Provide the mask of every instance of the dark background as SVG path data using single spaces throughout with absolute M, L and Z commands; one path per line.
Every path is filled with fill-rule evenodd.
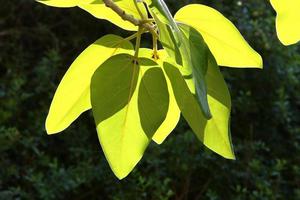
M 183 119 L 163 145 L 151 144 L 142 160 L 131 174 L 124 181 L 119 181 L 110 170 L 102 152 L 90 112 L 83 114 L 72 126 L 62 133 L 54 136 L 47 136 L 43 126 L 55 89 L 66 70 L 79 53 L 95 40 L 108 33 L 120 34 L 124 36 L 130 35 L 105 21 L 96 19 L 78 8 L 62 9 L 47 7 L 29 0 L 0 0 L 0 200 L 15 199 L 126 199 L 130 200 L 141 199 L 159 200 L 172 199 L 207 199 L 211 200 L 226 199 L 232 200 L 247 199 L 300 199 L 300 44 L 288 47 L 281 45 L 275 34 L 275 13 L 267 0 L 214 0 L 192 1 L 212 6 L 217 9 L 233 21 L 247 40 L 264 57 L 264 70 L 246 69 L 222 68 L 223 73 L 229 85 L 232 96 L 233 104 L 231 130 L 237 161 L 226 160 L 206 149 L 195 137 Z M 186 0 L 165 0 L 174 13 L 183 5 L 193 2 Z

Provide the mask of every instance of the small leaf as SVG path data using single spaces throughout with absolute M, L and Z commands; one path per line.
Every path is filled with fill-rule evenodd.
M 100 142 L 106 157 L 113 171 L 118 178 L 121 179 L 128 175 L 141 158 L 153 135 L 164 119 L 167 111 L 167 93 L 161 94 L 166 91 L 165 80 L 162 80 L 161 71 L 159 77 L 153 77 L 157 75 L 158 65 L 150 59 L 142 58 L 135 62 L 134 57 L 127 54 L 120 54 L 112 57 L 102 64 L 100 68 L 95 73 L 92 79 L 91 90 L 91 97 L 93 114 L 95 119 L 98 134 Z M 151 108 L 164 113 L 149 113 L 149 109 L 148 105 L 154 105 L 156 101 L 155 97 L 162 97 L 164 108 Z M 160 85 L 148 85 L 155 80 Z M 147 80 L 141 80 L 144 73 Z M 145 100 L 146 91 L 149 99 Z M 143 111 L 138 109 L 144 109 Z
M 152 138 L 157 144 L 161 144 L 167 137 L 175 128 L 179 121 L 180 117 L 180 110 L 177 104 L 173 91 L 171 84 L 168 78 L 166 78 L 166 80 L 168 88 L 169 98 L 169 102 L 168 111 L 165 119 L 161 125 L 155 133 Z M 153 60 L 158 63 L 163 71 L 165 78 L 166 76 L 165 72 L 164 70 L 162 66 L 163 66 L 163 61 L 167 55 L 164 50 L 159 50 L 159 59 L 155 60 L 154 59 L 153 50 L 151 49 L 141 48 L 139 52 L 139 57 L 147 58 Z
M 191 26 L 201 33 L 204 39 L 217 61 L 218 65 L 226 66 L 231 67 L 251 67 L 262 68 L 262 59 L 260 55 L 252 49 L 242 36 L 234 25 L 226 18 L 220 13 L 214 9 L 207 6 L 202 5 L 198 4 L 192 4 L 186 6 L 182 8 L 176 13 L 175 18 L 178 21 L 186 24 Z
M 277 33 L 280 41 L 285 45 L 289 45 L 294 44 L 300 41 L 300 11 L 299 13 L 300 5 L 300 1 L 298 0 L 271 0 L 271 3 L 277 13 L 276 22 Z
M 165 77 L 161 68 L 156 67 L 147 70 L 143 76 L 140 84 L 138 98 L 138 107 L 142 126 L 144 131 L 150 139 L 154 135 L 165 119 L 168 111 L 169 103 L 169 96 L 167 84 Z
M 98 67 L 107 59 L 113 55 L 121 53 L 132 53 L 133 48 L 131 43 L 127 41 L 123 41 L 123 38 L 113 35 L 106 35 L 95 42 L 83 51 L 72 64 L 64 76 L 57 89 L 53 99 L 51 105 L 46 121 L 46 129 L 48 134 L 52 134 L 60 132 L 66 128 L 83 112 L 91 108 L 90 97 L 90 82 L 93 74 Z
M 225 82 L 211 54 L 209 54 L 209 65 L 206 79 L 208 86 L 208 101 L 211 109 L 212 117 L 209 121 L 204 117 L 199 105 L 189 89 L 179 70 L 171 64 L 166 62 L 164 64 L 164 68 L 171 82 L 177 103 L 184 117 L 197 136 L 203 143 L 206 146 L 223 157 L 230 159 L 234 159 L 235 158 L 231 143 L 229 125 L 230 112 L 231 106 L 230 95 Z

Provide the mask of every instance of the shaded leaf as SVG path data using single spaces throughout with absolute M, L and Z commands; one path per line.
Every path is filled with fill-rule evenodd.
M 158 129 L 166 118 L 168 110 L 169 104 L 169 96 L 168 89 L 165 77 L 161 68 L 156 67 L 150 69 L 146 71 L 141 80 L 138 97 L 138 107 L 142 126 L 144 131 L 150 139 L 153 135 Z
M 180 110 L 178 107 L 173 91 L 171 84 L 168 78 L 166 78 L 166 80 L 168 88 L 169 98 L 169 102 L 168 111 L 165 119 L 161 125 L 155 133 L 152 138 L 156 143 L 161 144 L 167 137 L 175 128 L 179 121 L 180 117 Z M 159 59 L 154 60 L 153 50 L 149 49 L 141 48 L 139 52 L 139 57 L 143 57 L 146 58 L 151 59 L 158 63 L 163 71 L 165 77 L 166 75 L 162 66 L 163 66 L 163 61 L 167 55 L 164 50 L 159 50 Z

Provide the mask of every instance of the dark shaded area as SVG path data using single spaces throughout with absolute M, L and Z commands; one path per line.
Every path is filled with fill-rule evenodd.
M 237 157 L 236 161 L 225 160 L 203 147 L 191 132 L 186 123 L 182 120 L 176 129 L 163 145 L 151 144 L 142 161 L 124 181 L 118 181 L 111 172 L 101 150 L 90 111 L 86 113 L 62 134 L 47 136 L 44 129 L 44 123 L 52 97 L 59 82 L 67 68 L 81 51 L 98 38 L 108 33 L 120 34 L 125 37 L 129 35 L 107 22 L 98 20 L 78 8 L 66 9 L 59 9 L 43 6 L 30 0 L 0 0 L 0 177 L 0 199 L 119 199 L 223 199 L 235 200 L 252 199 L 300 199 L 300 58 L 300 44 L 288 47 L 281 46 L 275 34 L 274 13 L 267 0 L 257 0 L 245 1 L 229 0 L 193 1 L 198 3 L 207 2 L 222 12 L 234 22 L 249 42 L 264 58 L 264 70 L 221 68 L 230 87 L 233 101 L 232 124 L 232 136 Z M 174 11 L 192 1 L 166 0 Z

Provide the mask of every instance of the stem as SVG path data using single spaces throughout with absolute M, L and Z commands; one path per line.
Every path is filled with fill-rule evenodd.
M 120 16 L 123 20 L 128 21 L 135 25 L 136 26 L 141 26 L 146 30 L 152 32 L 154 30 L 155 26 L 151 24 L 147 23 L 143 23 L 143 20 L 137 19 L 133 16 L 129 14 L 128 14 L 116 4 L 111 0 L 103 0 L 104 4 L 108 7 L 110 8 Z M 137 3 L 136 1 L 135 3 Z
M 158 52 L 158 47 L 157 42 L 158 38 L 154 35 L 152 33 L 153 47 L 153 57 L 155 60 L 159 59 Z
M 139 27 L 137 34 L 136 42 L 135 49 L 135 55 L 134 56 L 137 61 L 138 58 L 139 51 L 141 40 L 141 36 L 143 32 L 143 28 Z
M 141 11 L 138 5 L 138 1 L 137 3 L 138 0 L 133 0 L 136 8 L 142 20 L 146 19 L 145 18 L 145 17 Z
M 137 37 L 138 33 L 137 32 L 124 39 L 124 41 L 129 41 Z

